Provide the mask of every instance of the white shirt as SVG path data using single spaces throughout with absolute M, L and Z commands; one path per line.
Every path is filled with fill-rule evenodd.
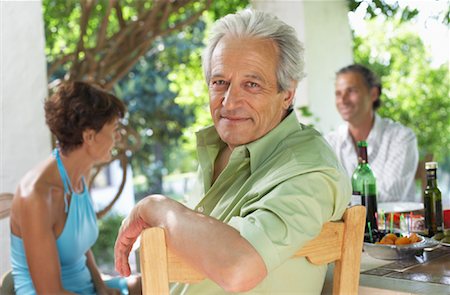
M 418 155 L 417 140 L 415 135 L 412 130 L 402 125 L 387 118 L 382 118 L 375 113 L 374 125 L 370 132 L 366 141 L 368 145 L 367 151 L 368 155 L 368 161 L 376 178 L 378 195 L 377 202 L 420 202 L 415 193 L 415 176 L 418 165 Z M 349 132 L 347 124 L 343 124 L 336 130 L 329 133 L 325 137 L 332 147 L 350 177 L 351 177 L 357 165 L 357 152 Z

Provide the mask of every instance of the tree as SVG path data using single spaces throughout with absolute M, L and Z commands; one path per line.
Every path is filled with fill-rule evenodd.
M 356 11 L 360 7 L 365 8 L 365 15 L 366 19 L 372 19 L 377 17 L 383 15 L 388 18 L 396 16 L 400 16 L 399 19 L 402 22 L 406 22 L 414 18 L 418 13 L 418 9 L 411 9 L 407 6 L 402 8 L 397 1 L 389 3 L 386 2 L 386 0 L 349 0 L 348 3 L 350 11 Z
M 78 1 L 72 1 L 44 0 L 44 14 L 46 37 L 46 47 L 49 64 L 48 76 L 51 77 L 59 71 L 64 73 L 63 80 L 91 80 L 101 84 L 107 89 L 111 89 L 113 85 L 128 73 L 134 65 L 151 47 L 156 38 L 167 35 L 195 22 L 210 5 L 212 0 L 144 1 L 119 1 L 115 0 L 105 1 L 84 0 Z
M 116 93 L 127 103 L 129 112 L 128 123 L 134 127 L 138 132 L 142 141 L 141 148 L 133 154 L 131 161 L 134 173 L 145 178 L 144 186 L 137 188 L 142 194 L 162 192 L 162 177 L 167 170 L 165 166 L 172 150 L 178 146 L 178 142 L 183 133 L 184 129 L 194 121 L 194 105 L 184 104 L 178 99 L 178 92 L 171 87 L 172 81 L 169 76 L 175 65 L 188 65 L 192 52 L 203 46 L 204 21 L 199 20 L 193 26 L 187 27 L 180 33 L 157 39 L 152 47 L 154 50 L 148 52 L 136 65 L 133 69 L 115 88 Z

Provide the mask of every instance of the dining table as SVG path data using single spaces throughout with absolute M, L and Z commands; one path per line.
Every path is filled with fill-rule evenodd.
M 395 260 L 385 260 L 373 258 L 364 251 L 361 255 L 361 263 L 358 294 L 366 295 L 385 294 L 394 294 L 398 295 L 411 294 L 425 294 L 429 295 L 442 294 L 450 294 L 450 247 L 439 245 L 439 246 L 424 250 L 422 254 L 411 257 L 407 259 Z M 331 294 L 332 286 L 333 265 L 331 264 L 328 269 L 324 288 L 321 294 Z

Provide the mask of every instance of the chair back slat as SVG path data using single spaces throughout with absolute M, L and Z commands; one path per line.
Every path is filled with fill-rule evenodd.
M 345 295 L 348 294 L 358 294 L 358 290 L 360 273 L 360 265 L 364 236 L 364 232 L 366 216 L 366 208 L 363 206 L 355 206 L 346 210 L 343 217 L 344 224 L 345 226 L 342 247 L 342 255 L 340 259 L 336 260 L 333 277 L 333 294 Z
M 167 251 L 165 240 L 164 230 L 161 228 L 151 228 L 144 231 L 141 237 L 140 262 L 141 264 L 141 276 L 143 288 L 143 294 L 169 294 L 168 268 Z
M 9 217 L 12 203 L 13 195 L 12 193 L 0 193 L 0 220 L 5 218 Z
M 344 222 L 328 222 L 324 224 L 324 225 L 320 234 L 314 239 L 309 242 L 298 251 L 294 256 L 302 256 L 306 257 L 309 262 L 318 265 L 332 262 L 339 259 L 341 256 L 342 243 L 344 234 Z
M 335 262 L 333 278 L 333 294 L 337 295 L 358 294 L 360 263 L 364 232 L 365 214 L 365 206 L 355 206 L 347 209 L 341 221 L 325 223 L 319 235 L 301 248 L 294 256 L 306 257 L 309 262 L 317 265 Z M 169 294 L 168 286 L 170 282 L 195 283 L 203 280 L 205 276 L 191 267 L 179 257 L 166 248 L 164 231 L 162 228 L 150 228 L 143 231 L 141 238 L 141 254 L 140 252 L 143 294 Z
M 2 234 L 9 235 L 9 220 L 6 219 L 9 218 L 12 204 L 13 197 L 13 193 L 0 193 L 0 220 L 1 222 L 0 227 L 0 231 L 2 231 Z M 5 265 L 0 265 L 0 294 L 14 294 L 14 284 L 11 270 L 2 273 Z M 5 253 L 0 253 L 0 257 L 4 258 L 5 257 L 9 257 L 9 254 Z M 7 233 L 4 233 L 2 229 L 3 225 L 8 228 Z M 0 242 L 4 242 L 3 238 L 6 238 L 6 236 L 0 236 L 1 240 Z M 0 260 L 6 261 L 10 259 L 0 259 Z M 8 269 L 10 266 L 8 262 Z

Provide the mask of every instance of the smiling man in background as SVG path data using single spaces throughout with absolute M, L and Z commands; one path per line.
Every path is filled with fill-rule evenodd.
M 365 140 L 368 144 L 368 160 L 377 180 L 378 202 L 416 201 L 415 186 L 415 176 L 418 164 L 418 156 L 417 139 L 412 130 L 390 119 L 381 117 L 375 112 L 381 105 L 380 97 L 382 88 L 379 78 L 367 68 L 358 64 L 353 64 L 339 70 L 336 75 L 335 88 L 336 107 L 342 118 L 347 123 L 340 126 L 334 131 L 325 136 L 328 141 L 335 151 L 339 159 L 350 177 L 358 164 L 358 157 L 356 145 L 358 141 Z

